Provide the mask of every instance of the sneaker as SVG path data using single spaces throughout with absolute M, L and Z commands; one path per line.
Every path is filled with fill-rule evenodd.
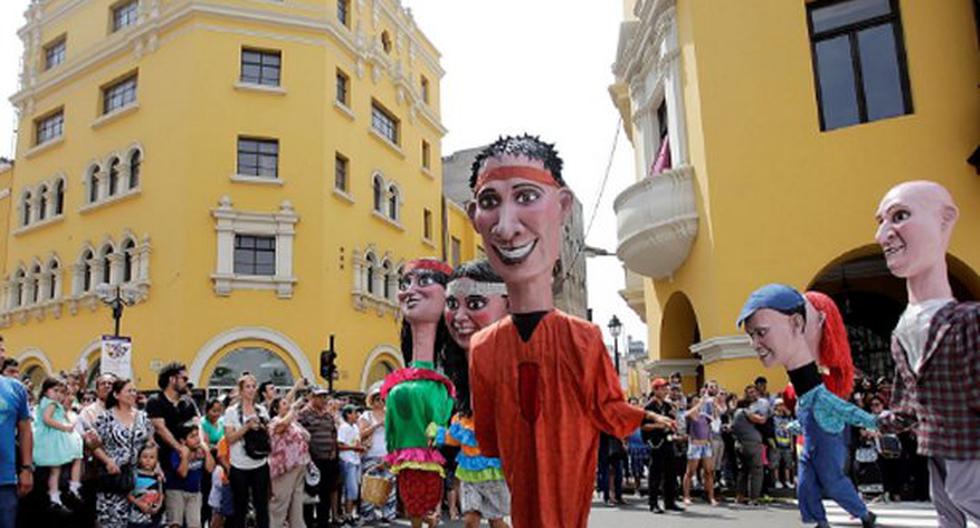
M 63 504 L 59 502 L 49 502 L 49 511 L 57 517 L 70 516 L 74 513 L 71 510 Z
M 861 520 L 862 528 L 876 528 L 876 520 L 877 516 L 872 512 L 868 510 L 868 514 L 867 518 Z

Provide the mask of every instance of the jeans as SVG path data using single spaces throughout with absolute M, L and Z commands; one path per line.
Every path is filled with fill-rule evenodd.
M 17 484 L 0 485 L 0 528 L 15 528 L 16 524 L 18 503 Z
M 229 476 L 234 505 L 234 514 L 230 521 L 230 528 L 245 528 L 248 509 L 250 492 L 256 518 L 256 528 L 269 528 L 270 524 L 269 513 L 269 505 L 271 494 L 271 481 L 268 464 L 249 470 L 245 470 L 232 466 Z
M 798 489 L 797 493 L 800 511 L 804 523 L 826 523 L 827 517 L 822 502 L 824 496 L 833 500 L 852 516 L 862 519 L 867 517 L 868 511 L 851 480 L 846 477 L 843 470 L 845 457 L 848 451 L 844 441 L 844 433 L 830 433 L 822 430 L 811 410 L 800 410 L 798 417 L 804 436 L 804 448 L 799 460 Z
M 614 491 L 614 496 L 616 500 L 622 500 L 623 474 L 623 467 L 624 459 L 621 457 L 606 457 L 605 464 L 600 463 L 598 471 L 598 486 L 603 495 L 605 501 L 610 501 L 610 486 L 612 486 Z M 609 482 L 609 478 L 610 468 L 613 473 L 613 482 Z

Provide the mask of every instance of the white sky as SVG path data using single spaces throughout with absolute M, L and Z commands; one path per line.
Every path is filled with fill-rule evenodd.
M 565 178 L 583 204 L 587 222 L 597 197 L 619 118 L 606 89 L 613 79 L 610 68 L 615 56 L 622 5 L 620 1 L 502 0 L 403 0 L 404 5 L 412 8 L 416 22 L 442 53 L 442 66 L 447 73 L 441 82 L 443 123 L 449 130 L 442 143 L 443 155 L 488 142 L 500 135 L 527 131 L 555 144 L 565 163 Z M 0 5 L 0 143 L 0 156 L 13 157 L 14 109 L 7 99 L 17 90 L 18 69 L 22 48 L 15 31 L 24 24 L 23 14 L 30 0 L 1 0 Z M 588 272 L 589 302 L 594 311 L 594 319 L 603 329 L 614 313 L 624 322 L 624 333 L 646 342 L 646 327 L 616 293 L 623 287 L 623 268 L 614 256 L 589 259 Z M 587 243 L 614 252 L 616 244 L 616 219 L 611 207 L 615 195 L 633 181 L 632 146 L 621 132 L 607 186 Z M 621 338 L 620 350 L 624 350 L 625 337 Z

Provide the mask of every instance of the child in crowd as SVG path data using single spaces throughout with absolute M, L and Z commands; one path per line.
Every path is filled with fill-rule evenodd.
M 134 488 L 129 496 L 129 501 L 132 505 L 129 517 L 129 528 L 154 528 L 158 526 L 156 515 L 162 507 L 164 498 L 163 491 L 163 485 L 158 466 L 158 453 L 157 446 L 151 442 L 147 442 L 139 453 Z
M 777 480 L 776 487 L 795 488 L 794 475 L 794 436 L 790 430 L 790 424 L 793 418 L 783 399 L 777 398 L 775 402 L 775 414 L 773 418 L 774 426 L 774 448 L 770 450 L 769 460 L 774 476 Z M 783 472 L 780 472 L 781 463 L 783 467 Z
M 354 524 L 353 514 L 355 507 L 355 503 L 358 499 L 361 476 L 361 453 L 365 450 L 361 443 L 360 431 L 356 424 L 358 413 L 356 407 L 348 404 L 343 407 L 342 414 L 343 422 L 338 430 L 338 447 L 343 479 L 343 490 L 346 520 L 344 524 Z
M 212 473 L 212 483 L 208 498 L 208 503 L 212 511 L 209 528 L 224 528 L 225 520 L 233 515 L 233 502 L 229 476 L 230 467 L 229 448 L 226 438 L 222 438 L 217 445 L 217 462 Z
M 67 385 L 63 379 L 50 377 L 43 382 L 41 390 L 42 398 L 35 411 L 33 457 L 36 466 L 49 468 L 47 485 L 51 509 L 58 513 L 70 513 L 67 507 L 62 503 L 59 486 L 61 466 L 71 463 L 69 492 L 77 504 L 81 503 L 80 489 L 81 463 L 83 454 L 81 437 L 76 431 L 66 415 L 66 410 L 62 402 L 66 399 Z
M 170 466 L 172 476 L 166 483 L 166 502 L 167 524 L 172 527 L 201 528 L 201 482 L 204 471 L 213 471 L 214 461 L 209 451 L 203 444 L 199 427 L 191 421 L 179 427 L 177 437 L 183 448 L 171 453 Z

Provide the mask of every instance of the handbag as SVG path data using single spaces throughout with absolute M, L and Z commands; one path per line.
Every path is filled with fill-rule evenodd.
M 266 458 L 271 452 L 271 440 L 268 431 L 265 426 L 265 421 L 256 410 L 261 427 L 257 429 L 250 429 L 245 432 L 243 436 L 244 449 L 247 456 L 253 459 L 260 460 Z M 241 408 L 239 405 L 238 410 L 239 421 L 244 428 L 245 423 L 242 416 Z
M 875 446 L 877 451 L 883 458 L 890 459 L 900 458 L 902 453 L 902 447 L 899 438 L 893 434 L 885 434 L 875 439 Z
M 125 495 L 132 491 L 135 487 L 135 467 L 130 462 L 119 466 L 120 472 L 117 474 L 112 474 L 105 472 L 99 477 L 98 490 L 104 493 Z

